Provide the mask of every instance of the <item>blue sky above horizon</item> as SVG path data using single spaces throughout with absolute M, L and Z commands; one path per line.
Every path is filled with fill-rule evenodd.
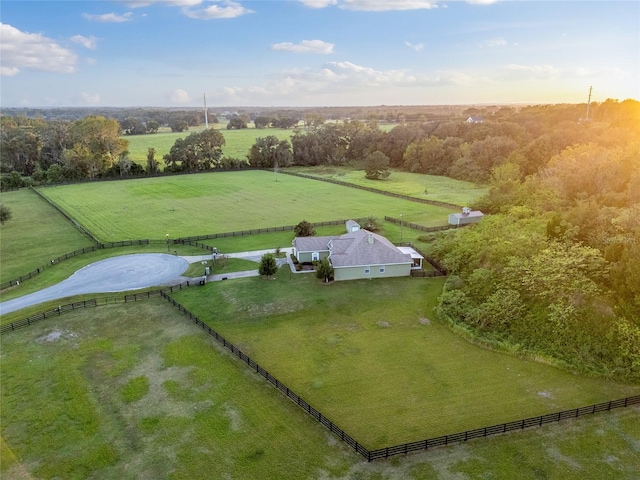
M 303 106 L 534 103 L 579 103 L 587 100 L 589 87 L 593 85 L 593 100 L 640 98 L 640 1 L 547 0 L 455 0 L 184 0 L 50 1 L 3 0 L 0 12 L 0 107 L 74 106 L 199 106 L 206 93 L 208 106 Z

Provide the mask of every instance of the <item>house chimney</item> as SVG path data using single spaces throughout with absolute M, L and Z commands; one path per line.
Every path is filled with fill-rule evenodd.
M 373 244 L 374 242 L 374 238 L 372 233 L 369 233 L 368 236 L 368 242 L 369 244 Z

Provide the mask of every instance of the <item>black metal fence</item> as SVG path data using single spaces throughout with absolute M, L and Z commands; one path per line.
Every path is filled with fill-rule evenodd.
M 386 191 L 370 187 L 367 187 L 354 184 L 333 179 L 324 178 L 306 174 L 294 172 L 284 171 L 279 172 L 289 175 L 326 182 L 348 187 L 354 188 L 397 198 L 410 201 L 442 207 L 458 209 L 462 208 L 461 206 L 445 202 L 418 198 Z

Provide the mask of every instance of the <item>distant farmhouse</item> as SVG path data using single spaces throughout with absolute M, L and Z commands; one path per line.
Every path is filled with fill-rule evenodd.
M 451 225 L 460 226 L 479 222 L 485 215 L 480 211 L 473 211 L 468 207 L 464 207 L 461 213 L 450 214 L 448 223 Z
M 334 277 L 336 281 L 369 278 L 410 276 L 411 269 L 418 269 L 422 267 L 423 257 L 410 247 L 397 247 L 384 237 L 361 228 L 356 222 L 351 220 L 346 223 L 347 233 L 339 236 L 307 237 L 296 237 L 292 243 L 294 248 L 293 252 L 298 261 L 302 263 L 322 260 L 327 257 L 334 270 Z
M 484 122 L 484 118 L 481 116 L 471 116 L 465 121 L 468 123 L 482 123 Z

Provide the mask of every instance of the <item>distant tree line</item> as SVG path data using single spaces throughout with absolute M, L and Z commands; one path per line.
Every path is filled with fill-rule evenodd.
M 329 121 L 317 112 L 279 111 L 255 115 L 239 112 L 230 115 L 227 129 L 243 129 L 252 118 L 257 130 L 295 127 L 291 140 L 280 141 L 271 135 L 260 136 L 244 158 L 228 158 L 223 155 L 224 139 L 222 135 L 201 135 L 197 132 L 177 141 L 170 153 L 157 160 L 154 155 L 146 168 L 127 159 L 126 142 L 119 136 L 158 132 L 160 121 L 130 116 L 120 121 L 94 116 L 72 121 L 46 121 L 41 118 L 2 117 L 0 134 L 2 142 L 0 171 L 4 187 L 9 187 L 30 181 L 51 183 L 88 178 L 158 173 L 160 160 L 164 160 L 167 172 L 238 168 L 274 168 L 291 166 L 348 165 L 363 169 L 369 178 L 385 179 L 391 169 L 437 175 L 483 183 L 490 180 L 494 168 L 507 164 L 515 165 L 521 180 L 545 167 L 551 158 L 572 145 L 624 143 L 636 133 L 638 102 L 634 100 L 608 100 L 590 105 L 590 120 L 580 120 L 586 113 L 586 105 L 543 105 L 522 107 L 468 108 L 459 113 L 458 118 L 429 119 L 422 113 L 419 121 L 402 123 L 389 130 L 379 127 L 380 114 L 366 110 L 366 120 Z M 184 131 L 203 122 L 202 112 L 174 112 L 164 113 L 163 120 L 174 131 Z M 480 123 L 466 121 L 470 116 L 483 118 Z M 101 140 L 91 140 L 93 135 Z

